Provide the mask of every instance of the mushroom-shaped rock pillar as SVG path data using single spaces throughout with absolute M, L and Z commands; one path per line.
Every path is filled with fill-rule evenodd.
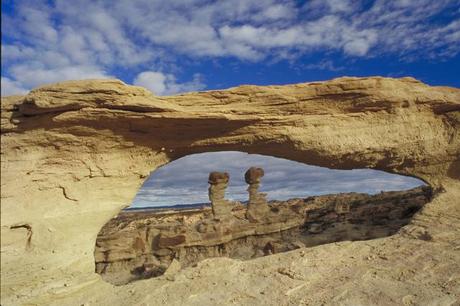
M 226 189 L 228 184 L 229 178 L 229 174 L 226 172 L 211 172 L 209 175 L 208 182 L 210 186 L 208 190 L 208 194 L 212 205 L 212 211 L 215 219 L 220 220 L 228 218 L 231 216 L 232 206 L 231 202 L 224 199 Z
M 249 194 L 249 201 L 247 210 L 246 214 L 246 218 L 252 222 L 256 222 L 265 217 L 268 212 L 269 212 L 269 208 L 266 199 L 266 193 L 259 193 L 258 190 L 260 183 L 261 178 L 264 176 L 264 171 L 262 168 L 252 167 L 245 172 L 245 180 L 249 185 L 247 190 Z

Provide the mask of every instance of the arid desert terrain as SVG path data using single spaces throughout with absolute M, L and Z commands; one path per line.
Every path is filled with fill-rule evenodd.
M 117 80 L 88 80 L 57 83 L 37 88 L 25 95 L 2 98 L 1 131 L 1 305 L 393 305 L 460 305 L 460 89 L 448 87 L 433 87 L 411 78 L 345 77 L 327 81 L 278 86 L 241 86 L 224 90 L 195 92 L 173 96 L 156 96 L 143 88 L 129 85 Z M 129 205 L 150 172 L 165 164 L 190 154 L 226 150 L 263 154 L 334 169 L 370 168 L 420 178 L 427 186 L 405 191 L 391 192 L 374 195 L 344 194 L 263 203 L 256 187 L 250 189 L 248 206 L 226 203 L 221 179 L 210 180 L 213 207 L 196 211 L 143 214 L 140 218 L 121 211 Z

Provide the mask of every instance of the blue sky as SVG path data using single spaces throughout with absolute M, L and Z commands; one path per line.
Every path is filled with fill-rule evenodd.
M 157 94 L 166 95 L 189 91 L 225 88 L 242 84 L 284 84 L 328 79 L 345 75 L 354 76 L 378 75 L 395 77 L 411 76 L 433 85 L 446 85 L 460 87 L 460 54 L 460 0 L 396 0 L 392 1 L 322 0 L 300 1 L 250 0 L 229 0 L 217 1 L 191 0 L 174 1 L 132 0 L 103 1 L 91 0 L 32 0 L 2 0 L 2 95 L 24 93 L 38 85 L 70 79 L 95 78 L 119 78 L 127 83 L 145 86 Z
M 243 201 L 248 200 L 247 185 L 244 180 L 244 174 L 250 166 L 262 167 L 265 171 L 260 190 L 266 193 L 269 200 L 283 200 L 298 197 L 345 192 L 361 192 L 373 194 L 383 191 L 408 189 L 424 184 L 420 180 L 410 177 L 391 174 L 381 171 L 369 169 L 337 170 L 308 165 L 284 159 L 267 156 L 228 151 L 196 154 L 187 156 L 172 162 L 156 170 L 144 183 L 133 202 L 132 207 L 159 206 L 208 202 L 208 176 L 210 171 L 227 171 L 230 175 L 230 181 L 227 191 L 227 199 Z

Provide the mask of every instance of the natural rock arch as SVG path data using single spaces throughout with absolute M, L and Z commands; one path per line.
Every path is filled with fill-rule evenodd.
M 241 152 L 228 152 L 195 154 L 173 162 L 152 173 L 141 188 L 131 206 L 106 223 L 99 233 L 95 245 L 96 272 L 106 281 L 115 285 L 124 285 L 137 280 L 162 276 L 173 277 L 179 270 L 196 265 L 208 258 L 224 257 L 247 260 L 313 246 L 341 241 L 371 240 L 392 235 L 410 222 L 413 215 L 432 199 L 432 190 L 420 181 L 373 170 L 356 173 L 349 170 L 333 170 L 317 167 L 312 167 L 288 160 L 259 155 L 248 155 Z M 382 180 L 386 185 L 372 186 L 373 179 Z M 289 190 L 286 195 L 277 194 L 278 189 Z M 259 189 L 262 180 L 264 189 Z M 366 189 L 367 180 L 370 184 Z
M 99 294 L 113 292 L 110 286 L 102 283 L 94 272 L 93 248 L 97 233 L 104 223 L 130 202 L 146 175 L 157 167 L 187 154 L 220 150 L 236 150 L 275 156 L 335 169 L 370 168 L 419 177 L 432 185 L 446 189 L 445 206 L 430 207 L 447 219 L 449 214 L 458 215 L 459 208 L 452 201 L 459 189 L 460 162 L 459 111 L 460 91 L 454 88 L 430 87 L 411 78 L 392 79 L 376 78 L 341 78 L 326 82 L 279 86 L 243 86 L 227 90 L 193 93 L 169 97 L 158 97 L 139 87 L 128 86 L 117 80 L 99 80 L 64 82 L 35 89 L 26 96 L 2 98 L 2 228 L 2 300 L 12 303 L 42 301 L 56 295 L 76 300 L 84 298 L 73 291 L 89 283 Z M 414 222 L 428 226 L 431 218 L 427 217 Z

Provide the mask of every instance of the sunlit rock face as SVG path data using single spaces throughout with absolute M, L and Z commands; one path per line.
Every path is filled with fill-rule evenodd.
M 227 187 L 229 179 L 228 173 L 224 172 L 211 172 L 209 176 L 208 183 L 210 184 L 209 191 L 209 199 L 212 204 L 212 208 L 213 216 L 215 220 L 223 220 L 231 216 L 232 204 L 229 200 L 224 199 L 225 195 L 225 190 Z
M 460 295 L 455 275 L 459 273 L 459 255 L 455 249 L 459 233 L 460 157 L 460 90 L 446 87 L 431 87 L 410 78 L 392 79 L 375 77 L 371 78 L 341 78 L 330 81 L 282 86 L 243 86 L 225 90 L 193 93 L 169 97 L 158 97 L 139 87 L 128 86 L 117 80 L 92 80 L 59 83 L 35 89 L 26 96 L 2 98 L 1 179 L 1 304 L 80 305 L 86 303 L 97 305 L 148 304 L 153 297 L 165 304 L 202 304 L 217 296 L 224 301 L 248 302 L 245 297 L 252 296 L 250 304 L 323 303 L 325 298 L 340 303 L 372 304 L 408 300 L 448 304 Z M 147 175 L 158 167 L 188 154 L 224 150 L 233 150 L 276 156 L 305 163 L 338 169 L 371 168 L 418 177 L 442 192 L 421 210 L 407 226 L 390 238 L 315 247 L 304 253 L 297 252 L 265 257 L 246 262 L 210 260 L 177 276 L 173 282 L 160 278 L 121 289 L 106 283 L 95 272 L 94 247 L 97 234 L 104 224 L 130 202 Z M 431 236 L 430 242 L 421 238 Z
M 247 206 L 246 217 L 249 220 L 253 222 L 257 222 L 267 218 L 270 219 L 269 212 L 270 210 L 267 204 L 266 194 L 259 192 L 260 183 L 261 179 L 264 175 L 264 171 L 262 168 L 252 167 L 245 173 L 245 181 L 249 186 L 248 188 L 249 198 Z

